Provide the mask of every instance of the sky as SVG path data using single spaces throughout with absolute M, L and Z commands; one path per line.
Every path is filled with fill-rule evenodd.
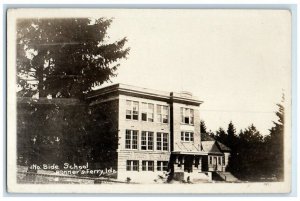
M 204 102 L 200 107 L 200 118 L 205 121 L 208 130 L 215 131 L 220 127 L 227 129 L 228 124 L 231 120 L 238 131 L 247 127 L 253 123 L 263 135 L 267 135 L 269 130 L 273 125 L 272 121 L 277 119 L 275 112 L 284 92 L 287 101 L 289 104 L 291 88 L 291 14 L 285 10 L 216 10 L 200 9 L 180 10 L 176 9 L 162 10 L 156 9 L 150 10 L 96 9 L 76 12 L 72 10 L 62 12 L 58 10 L 54 12 L 45 10 L 38 13 L 38 17 L 50 16 L 69 17 L 114 18 L 108 32 L 108 41 L 112 42 L 126 36 L 128 40 L 126 47 L 130 47 L 130 52 L 126 60 L 121 60 L 117 77 L 111 79 L 112 83 L 105 84 L 104 86 L 114 83 L 122 83 L 164 91 L 188 91 Z M 31 17 L 31 13 L 27 11 L 26 16 Z
M 290 92 L 291 62 L 290 14 L 286 11 L 275 11 L 237 10 L 233 11 L 207 10 L 183 10 L 155 11 L 118 12 L 113 14 L 114 20 L 108 32 L 112 41 L 126 36 L 128 40 L 127 47 L 131 48 L 127 61 L 121 61 L 117 77 L 112 79 L 112 83 L 124 83 L 154 89 L 166 91 L 189 91 L 204 102 L 200 107 L 200 118 L 205 121 L 208 130 L 216 131 L 220 127 L 227 129 L 228 123 L 232 121 L 238 131 L 247 127 L 253 123 L 263 135 L 267 135 L 269 130 L 273 125 L 272 121 L 276 121 L 277 104 L 281 101 L 282 93 L 288 94 Z

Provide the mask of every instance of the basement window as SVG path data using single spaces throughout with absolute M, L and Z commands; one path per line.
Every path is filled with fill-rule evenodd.
M 126 163 L 126 170 L 129 171 L 139 171 L 139 161 L 137 160 L 127 160 Z
M 157 161 L 157 171 L 167 171 L 168 169 L 168 161 Z
M 142 171 L 154 171 L 154 161 L 142 161 Z

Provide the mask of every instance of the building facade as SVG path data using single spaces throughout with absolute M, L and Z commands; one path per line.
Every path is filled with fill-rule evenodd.
M 121 84 L 117 84 L 99 89 L 87 95 L 86 99 L 91 110 L 95 113 L 103 114 L 98 121 L 105 122 L 101 133 L 102 137 L 118 143 L 113 144 L 110 150 L 110 166 L 117 170 L 117 176 L 119 180 L 124 180 L 128 179 L 138 182 L 142 181 L 151 182 L 155 179 L 166 176 L 166 173 L 175 180 L 211 180 L 213 171 L 224 171 L 228 163 L 228 150 L 224 152 L 216 142 L 206 141 L 201 141 L 200 120 L 200 116 L 199 109 L 202 101 L 188 92 L 174 93 L 176 92 L 165 92 Z

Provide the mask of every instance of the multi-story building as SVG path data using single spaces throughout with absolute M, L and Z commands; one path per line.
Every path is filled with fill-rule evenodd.
M 199 108 L 202 102 L 197 98 L 188 92 L 174 93 L 176 92 L 165 92 L 132 86 L 121 84 L 117 84 L 99 89 L 89 94 L 87 98 L 90 107 L 94 112 L 103 114 L 98 120 L 104 122 L 103 127 L 102 137 L 115 142 L 111 147 L 110 152 L 110 166 L 117 170 L 117 179 L 124 180 L 129 177 L 132 181 L 152 181 L 160 175 L 164 175 L 167 171 L 174 179 L 204 179 L 211 180 L 211 171 L 224 171 L 228 162 L 225 158 L 224 150 L 214 143 L 201 141 L 200 122 Z

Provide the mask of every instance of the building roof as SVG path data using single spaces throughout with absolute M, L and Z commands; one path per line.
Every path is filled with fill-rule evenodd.
M 218 146 L 219 146 L 221 151 L 225 152 L 229 152 L 232 150 L 230 148 L 218 141 L 217 140 Z
M 208 135 L 210 134 L 205 133 L 201 133 L 201 141 L 203 142 L 207 141 L 216 142 L 217 144 L 217 145 L 222 152 L 230 152 L 231 150 L 231 149 L 222 143 L 218 141 L 212 136 Z
M 203 102 L 199 100 L 199 99 L 188 92 L 183 92 L 179 93 L 175 92 L 168 92 L 151 89 L 123 84 L 116 84 L 109 86 L 98 89 L 87 94 L 86 99 L 93 99 L 110 94 L 115 93 L 132 96 L 145 98 L 159 100 L 170 102 L 171 101 L 183 103 L 197 105 L 199 105 Z
M 216 143 L 216 141 L 203 141 L 202 143 L 201 141 L 202 149 L 203 151 L 209 154 L 223 154 L 219 148 L 218 147 Z

